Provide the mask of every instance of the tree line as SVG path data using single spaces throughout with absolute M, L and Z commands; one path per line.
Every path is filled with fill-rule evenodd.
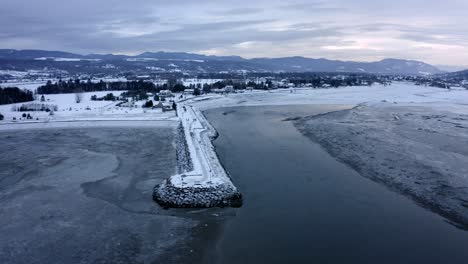
M 10 104 L 24 102 L 32 101 L 34 100 L 34 96 L 32 92 L 28 90 L 23 90 L 16 87 L 12 87 L 2 88 L 0 86 L 0 105 L 6 104 Z
M 136 90 L 142 90 L 148 92 L 157 92 L 157 88 L 155 84 L 151 82 L 138 81 L 134 81 L 126 82 L 128 81 L 108 82 L 101 81 L 97 82 L 92 82 L 91 80 L 83 81 L 78 79 L 74 80 L 71 79 L 67 81 L 60 80 L 54 83 L 49 80 L 46 85 L 40 86 L 37 90 L 37 94 L 51 94 L 74 93 L 88 92 L 105 91 L 113 91 Z

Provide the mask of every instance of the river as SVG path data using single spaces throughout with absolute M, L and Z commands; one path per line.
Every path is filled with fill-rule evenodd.
M 222 226 L 212 225 L 218 234 L 215 240 L 209 230 L 204 232 L 210 234 L 205 262 L 228 263 L 449 263 L 465 263 L 468 258 L 468 233 L 448 223 L 444 218 L 421 207 L 411 200 L 361 176 L 350 168 L 334 159 L 318 145 L 302 135 L 286 118 L 312 115 L 346 108 L 348 106 L 264 106 L 215 109 L 204 112 L 208 119 L 219 132 L 219 136 L 214 142 L 220 160 L 243 195 L 245 203 L 241 209 L 233 209 L 233 215 L 223 220 Z

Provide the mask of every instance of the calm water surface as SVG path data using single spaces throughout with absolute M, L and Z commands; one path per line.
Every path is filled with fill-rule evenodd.
M 456 228 L 437 215 L 420 207 L 408 198 L 390 191 L 383 186 L 362 177 L 351 169 L 333 159 L 319 146 L 300 134 L 291 123 L 283 120 L 289 117 L 305 116 L 338 109 L 340 106 L 276 106 L 272 107 L 241 107 L 209 110 L 205 114 L 221 136 L 214 142 L 221 161 L 244 196 L 244 206 L 236 210 L 234 216 L 228 218 L 220 229 L 216 244 L 211 239 L 207 262 L 228 263 L 468 263 L 468 232 Z

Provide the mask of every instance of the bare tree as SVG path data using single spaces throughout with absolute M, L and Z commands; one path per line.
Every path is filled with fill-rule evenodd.
M 75 93 L 75 99 L 76 103 L 80 103 L 83 99 L 83 93 Z

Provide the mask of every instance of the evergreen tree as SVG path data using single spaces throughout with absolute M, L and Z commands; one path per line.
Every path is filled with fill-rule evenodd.
M 154 105 L 152 100 L 150 100 L 146 102 L 144 106 L 146 108 L 150 108 L 154 106 L 152 105 Z

